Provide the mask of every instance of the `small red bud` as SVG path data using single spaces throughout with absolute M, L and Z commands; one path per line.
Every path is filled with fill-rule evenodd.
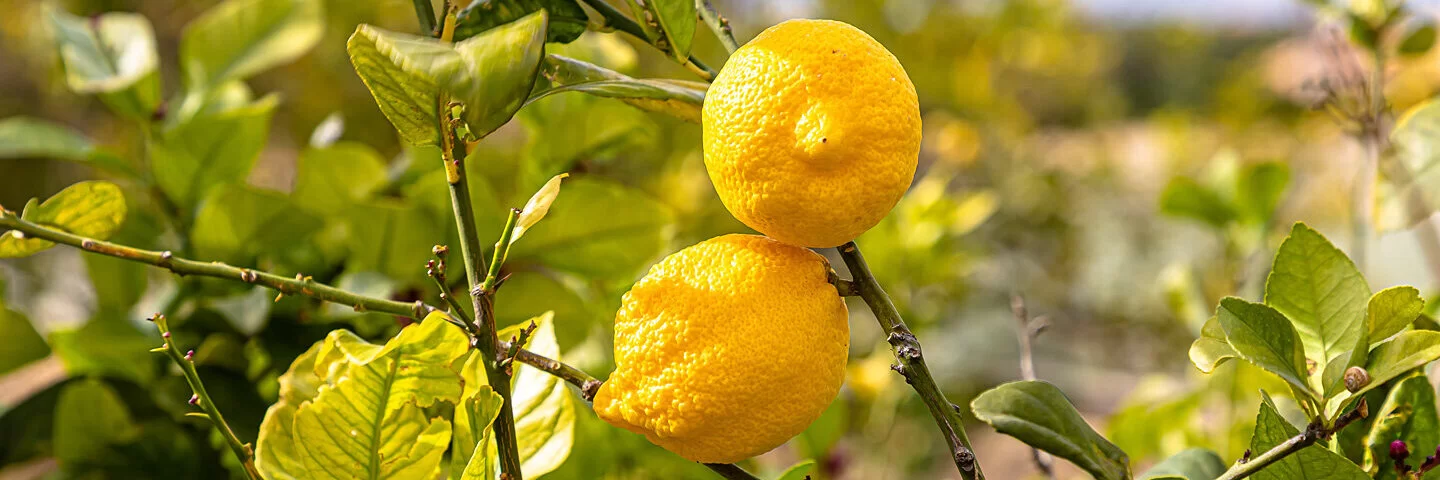
M 188 350 L 184 357 L 186 361 L 193 361 L 194 354 L 194 350 Z
M 171 333 L 167 331 L 168 332 L 163 332 L 162 335 L 163 338 L 167 339 L 171 338 Z
M 1391 458 L 1397 462 L 1403 462 L 1410 454 L 1408 447 L 1403 440 L 1393 440 L 1389 447 L 1389 454 Z
M 198 405 L 199 401 L 199 399 L 198 395 L 194 394 L 193 393 L 188 402 L 191 405 Z

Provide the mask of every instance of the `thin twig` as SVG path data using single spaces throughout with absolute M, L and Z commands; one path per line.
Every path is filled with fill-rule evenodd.
M 1017 333 L 1020 349 L 1020 364 L 1021 376 L 1023 380 L 1032 381 L 1037 379 L 1033 358 L 1032 342 L 1048 326 L 1048 322 L 1042 317 L 1030 318 L 1023 296 L 1016 294 L 1011 297 L 1011 306 L 1013 315 L 1018 324 Z M 1032 458 L 1040 472 L 1047 478 L 1052 479 L 1056 478 L 1053 469 L 1053 456 L 1036 448 L 1032 448 Z
M 223 417 L 202 383 L 192 361 L 193 351 L 183 354 L 171 339 L 171 335 L 165 316 L 157 313 L 149 319 L 155 323 L 164 340 L 164 345 L 151 351 L 166 353 L 181 369 L 193 392 L 190 403 L 204 410 L 205 415 L 220 432 L 230 448 L 241 464 L 248 478 L 252 480 L 258 480 L 262 478 L 254 463 L 254 452 L 251 445 L 240 440 Z
M 435 12 L 433 10 L 430 0 L 413 0 L 416 15 L 420 25 L 421 30 L 426 33 L 432 35 L 436 28 Z
M 618 30 L 659 48 L 654 39 L 649 38 L 640 25 L 629 18 L 603 0 L 581 0 L 599 13 L 605 22 L 605 26 Z M 717 73 L 692 54 L 685 61 L 679 63 L 693 71 L 704 80 L 713 81 Z
M 738 466 L 731 464 L 703 464 L 708 468 L 726 479 L 735 480 L 759 480 L 759 478 L 747 472 Z
M 1233 466 L 1215 480 L 1239 480 L 1250 476 L 1268 466 L 1321 440 L 1326 439 L 1346 426 L 1356 421 L 1367 417 L 1369 413 L 1366 401 L 1362 398 L 1356 408 L 1338 418 L 1333 428 L 1326 428 L 1320 423 L 1311 423 L 1304 431 L 1254 458 L 1244 461 Z
M 728 53 L 733 53 L 739 48 L 739 44 L 734 37 L 728 19 L 721 15 L 713 5 L 711 0 L 696 0 L 699 15 L 704 22 L 712 31 L 722 44 Z
M 264 286 L 288 295 L 299 295 L 351 306 L 357 311 L 374 311 L 420 320 L 433 309 L 422 302 L 407 303 L 360 295 L 314 281 L 308 277 L 289 278 L 261 271 L 233 266 L 219 262 L 204 262 L 177 257 L 168 251 L 151 251 L 84 237 L 24 220 L 11 211 L 0 211 L 0 227 L 12 228 L 28 237 L 34 237 L 104 255 L 151 265 L 169 270 L 179 275 L 192 275 L 226 279 Z
M 976 459 L 960 418 L 959 407 L 948 400 L 937 386 L 924 360 L 919 341 L 908 328 L 887 294 L 880 286 L 868 267 L 856 244 L 852 241 L 837 248 L 848 268 L 862 298 L 869 307 L 887 334 L 887 338 L 899 363 L 895 368 L 902 374 L 924 402 L 944 435 L 952 453 L 953 460 L 964 480 L 983 480 L 984 476 Z

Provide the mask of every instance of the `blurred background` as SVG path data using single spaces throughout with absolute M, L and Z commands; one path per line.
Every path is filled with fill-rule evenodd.
M 1284 389 L 1234 361 L 1212 376 L 1196 372 L 1185 352 L 1220 297 L 1234 294 L 1258 300 L 1269 257 L 1294 221 L 1305 221 L 1350 252 L 1352 187 L 1365 153 L 1348 126 L 1317 105 L 1324 97 L 1317 87 L 1347 65 L 1372 61 L 1349 46 L 1350 30 L 1331 10 L 1298 0 L 715 0 L 742 42 L 788 17 L 843 19 L 871 34 L 899 57 L 919 91 L 925 133 L 914 187 L 885 221 L 857 241 L 923 344 L 931 369 L 954 402 L 964 405 L 975 393 L 1021 376 L 1014 297 L 1050 326 L 1033 341 L 1036 374 L 1062 387 L 1096 428 L 1129 452 L 1138 468 L 1190 446 L 1207 446 L 1234 460 L 1246 448 L 1259 388 Z M 381 339 L 400 327 L 393 316 L 357 313 L 220 282 L 198 281 L 59 248 L 26 259 L 0 261 L 4 323 L 0 340 L 30 342 L 0 357 L 0 479 L 72 474 L 53 446 L 60 393 L 67 384 L 97 377 L 113 390 L 153 440 L 123 468 L 106 463 L 93 469 L 112 478 L 198 478 L 215 472 L 228 458 L 196 422 L 177 420 L 189 391 L 167 363 L 146 351 L 157 343 L 143 316 L 164 309 L 197 352 L 203 375 L 242 438 L 252 439 L 288 362 L 332 328 L 347 328 Z M 525 109 L 470 158 L 486 191 L 481 230 L 498 232 L 503 207 L 518 206 L 552 174 L 572 172 L 552 213 L 507 267 L 513 276 L 499 296 L 498 316 L 510 325 L 553 309 L 563 358 L 602 378 L 610 371 L 610 322 L 622 293 L 655 260 L 686 245 L 724 233 L 748 231 L 722 207 L 705 176 L 698 125 L 633 109 L 618 101 L 571 94 L 553 96 Z M 354 204 L 299 205 L 295 214 L 314 216 L 314 226 L 274 225 L 228 231 L 235 245 L 191 253 L 291 275 L 295 272 L 395 299 L 437 301 L 422 269 L 431 245 L 455 235 L 436 151 L 404 148 L 348 62 L 344 41 L 360 22 L 409 33 L 418 30 L 410 1 L 326 1 L 326 34 L 308 56 L 250 79 L 244 98 L 279 95 L 265 145 L 246 181 L 254 189 L 298 199 L 301 158 L 328 152 L 363 158 L 375 185 Z M 819 479 L 959 478 L 925 407 L 890 367 L 892 356 L 867 308 L 853 302 L 850 374 L 839 399 L 806 434 L 753 462 L 751 470 L 772 475 L 799 460 L 816 459 Z M 67 126 L 121 159 L 144 158 L 146 143 L 135 122 L 112 115 L 101 101 L 69 92 L 38 1 L 0 0 L 0 118 L 27 116 Z M 572 454 L 550 478 L 706 478 L 707 472 L 578 408 Z M 217 2 L 91 0 L 56 2 L 78 16 L 118 10 L 140 13 L 153 22 L 166 92 L 178 90 L 177 48 L 184 25 Z M 0 204 L 16 210 L 31 197 L 45 198 L 79 180 L 112 177 L 88 163 L 0 158 Z M 646 45 L 616 34 L 589 33 L 556 51 L 639 77 L 696 78 Z M 1365 268 L 1373 289 L 1407 283 L 1435 291 L 1412 233 L 1402 227 L 1371 236 Z M 1397 113 L 1429 98 L 1440 84 L 1440 61 L 1433 51 L 1387 59 L 1385 94 Z M 126 186 L 131 214 L 117 241 L 156 250 L 186 244 L 187 228 L 171 223 L 140 187 Z M 976 422 L 970 429 L 981 464 L 992 479 L 1036 475 L 1027 447 Z M 1262 172 L 1280 179 L 1277 198 L 1258 207 L 1235 188 Z M 695 36 L 697 56 L 719 69 L 725 52 L 702 25 Z M 1406 6 L 1420 22 L 1433 18 L 1440 2 L 1421 1 Z M 1061 479 L 1084 475 L 1061 464 Z M 603 229 L 574 227 L 600 218 Z

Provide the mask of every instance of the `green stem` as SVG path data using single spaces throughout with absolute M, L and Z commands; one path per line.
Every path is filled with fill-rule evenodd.
M 286 294 L 306 296 L 326 301 L 352 306 L 358 311 L 374 311 L 418 319 L 422 318 L 432 309 L 421 302 L 405 303 L 360 295 L 316 282 L 305 277 L 289 278 L 260 271 L 232 266 L 221 262 L 203 262 L 174 256 L 171 252 L 150 251 L 84 237 L 48 227 L 21 219 L 13 211 L 0 212 L 0 226 L 14 229 L 29 237 L 38 238 L 104 255 L 147 264 L 166 269 L 180 275 L 192 275 L 226 279 L 264 286 Z
M 711 0 L 696 0 L 700 17 L 704 22 L 712 31 L 722 44 L 728 53 L 734 53 L 740 46 L 734 37 L 732 30 L 727 19 L 719 13 L 713 5 Z
M 251 445 L 241 442 L 223 417 L 205 388 L 197 372 L 193 363 L 187 355 L 182 353 L 172 340 L 165 315 L 157 314 L 150 319 L 156 324 L 164 339 L 164 346 L 151 351 L 163 351 L 181 368 L 187 381 L 194 393 L 191 403 L 200 407 L 220 432 L 234 454 L 240 462 L 250 480 L 258 480 L 262 478 L 254 463 L 254 453 Z
M 953 460 L 964 480 L 983 480 L 984 476 L 974 454 L 962 423 L 957 406 L 949 401 L 937 386 L 924 360 L 919 341 L 908 328 L 886 292 L 881 287 L 870 270 L 856 244 L 852 241 L 837 248 L 848 268 L 861 296 L 887 334 L 887 338 L 899 363 L 898 370 L 926 404 L 932 416 L 943 433 L 951 451 Z
M 434 11 L 430 0 L 413 0 L 414 8 L 422 31 L 433 36 L 436 29 L 436 20 Z
M 1268 466 L 1323 439 L 1329 438 L 1336 432 L 1353 422 L 1368 417 L 1368 405 L 1363 398 L 1355 409 L 1339 417 L 1333 428 L 1326 428 L 1318 421 L 1309 425 L 1304 431 L 1254 458 L 1244 461 L 1233 466 L 1215 480 L 1239 480 L 1250 476 Z
M 630 35 L 653 46 L 655 42 L 644 31 L 641 26 L 610 5 L 604 0 L 581 0 L 587 5 L 598 12 L 605 21 L 605 25 Z M 713 81 L 718 72 L 705 65 L 702 61 L 692 54 L 685 61 L 680 63 L 693 71 L 704 80 Z

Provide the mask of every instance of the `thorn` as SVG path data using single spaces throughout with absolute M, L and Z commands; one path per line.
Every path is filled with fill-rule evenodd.
M 1248 463 L 1252 455 L 1252 450 L 1246 449 L 1243 454 L 1239 462 L 1241 464 Z
M 365 312 L 366 310 L 363 304 L 357 304 L 353 306 L 353 310 L 356 312 Z
M 147 318 L 147 320 L 153 323 L 156 322 L 164 317 L 163 314 L 157 313 L 156 313 Z
M 284 291 L 277 293 L 276 297 L 274 298 L 273 303 L 277 303 L 282 299 L 283 299 L 285 295 Z
M 167 351 L 167 348 L 163 346 L 159 347 L 158 347 L 150 349 L 149 351 L 153 353 L 162 353 Z
M 201 412 L 187 412 L 184 416 L 190 417 L 201 418 L 207 420 L 211 420 L 208 414 Z
M 955 413 L 959 414 L 963 414 L 961 407 L 957 404 L 951 403 L 950 406 Z
M 902 375 L 907 377 L 908 382 L 908 375 L 906 369 L 903 365 L 896 364 L 892 364 L 890 367 L 892 370 Z

